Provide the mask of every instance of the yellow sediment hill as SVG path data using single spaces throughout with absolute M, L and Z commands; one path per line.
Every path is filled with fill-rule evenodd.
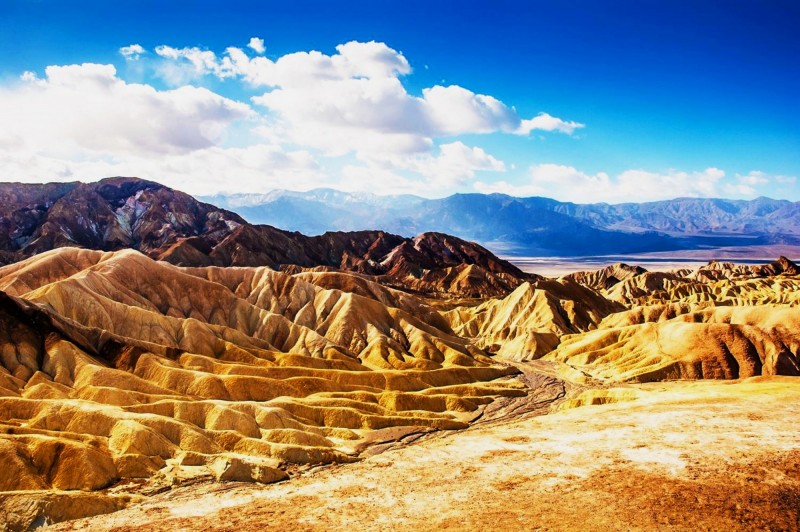
M 598 329 L 579 335 L 564 335 L 558 348 L 545 357 L 563 363 L 593 378 L 614 381 L 646 381 L 672 379 L 720 378 L 726 379 L 764 375 L 800 375 L 800 310 L 796 306 L 800 300 L 800 279 L 793 264 L 782 257 L 778 262 L 764 266 L 746 266 L 713 262 L 694 271 L 685 270 L 671 273 L 646 272 L 629 277 L 600 292 L 607 298 L 626 306 L 628 310 L 609 314 L 598 325 Z
M 766 266 L 740 266 L 724 263 L 712 263 L 695 271 L 651 272 L 625 265 L 615 265 L 593 272 L 579 272 L 559 279 L 526 283 L 505 298 L 489 300 L 476 307 L 459 307 L 444 314 L 454 331 L 499 356 L 516 360 L 544 359 L 561 364 L 565 376 L 608 381 L 645 381 L 671 379 L 734 378 L 773 374 L 800 375 L 800 311 L 796 306 L 800 300 L 800 280 L 796 267 L 785 258 L 777 262 Z
M 542 280 L 533 283 L 525 283 L 505 298 L 489 300 L 477 307 L 459 307 L 444 314 L 455 332 L 464 337 L 472 339 L 477 345 L 506 358 L 524 360 L 541 356 L 558 346 L 560 336 L 592 330 L 607 315 L 624 309 L 623 305 L 607 300 L 596 292 L 570 279 Z
M 732 379 L 763 375 L 799 375 L 800 371 L 797 354 L 800 349 L 800 336 L 797 328 L 800 324 L 800 309 L 764 307 L 734 308 L 722 307 L 681 315 L 670 320 L 615 327 L 602 328 L 582 335 L 565 336 L 557 349 L 544 358 L 564 363 L 594 378 L 613 381 L 642 381 L 709 378 L 716 379 Z
M 522 383 L 497 379 L 516 371 L 495 363 L 478 348 L 453 333 L 444 319 L 418 299 L 343 273 L 289 275 L 264 268 L 181 268 L 153 260 L 133 251 L 108 253 L 64 248 L 0 269 L 0 442 L 0 457 L 17 472 L 0 480 L 0 491 L 35 490 L 98 490 L 126 478 L 179 478 L 200 474 L 222 479 L 269 482 L 285 478 L 284 464 L 346 462 L 356 459 L 355 447 L 372 431 L 392 427 L 464 428 L 481 407 L 498 397 L 524 395 Z
M 368 446 L 435 429 L 463 429 L 487 412 L 505 407 L 544 383 L 558 387 L 557 378 L 605 386 L 588 390 L 565 405 L 594 404 L 638 397 L 638 391 L 606 391 L 606 384 L 683 379 L 732 379 L 763 375 L 800 375 L 800 276 L 789 260 L 755 268 L 714 263 L 695 271 L 654 273 L 623 265 L 563 277 L 522 282 L 508 295 L 462 306 L 377 284 L 372 277 L 328 269 L 276 271 L 265 267 L 178 267 L 132 251 L 104 252 L 62 247 L 0 269 L 0 459 L 16 473 L 0 477 L 1 511 L 25 507 L 16 523 L 28 526 L 45 514 L 52 520 L 108 512 L 137 500 L 137 495 L 199 477 L 269 483 L 286 478 L 291 465 L 357 461 Z M 443 286 L 458 286 L 457 294 L 487 282 L 482 271 L 466 266 L 437 271 Z M 523 362 L 524 375 L 510 365 L 503 361 Z M 30 505 L 14 494 L 33 493 Z M 532 379 L 529 372 L 550 368 Z

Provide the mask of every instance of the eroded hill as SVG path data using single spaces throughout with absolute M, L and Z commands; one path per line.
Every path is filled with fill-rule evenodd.
M 139 478 L 167 482 L 187 476 L 209 475 L 224 479 L 268 482 L 284 478 L 287 464 L 347 462 L 357 458 L 357 448 L 375 432 L 400 427 L 407 431 L 462 428 L 495 398 L 525 395 L 522 383 L 501 379 L 518 371 L 495 362 L 475 346 L 454 334 L 438 314 L 419 300 L 345 273 L 288 274 L 264 268 L 179 268 L 132 251 L 108 252 L 63 248 L 0 269 L 2 366 L 0 370 L 0 452 L 17 473 L 2 477 L 0 490 L 100 490 L 124 479 Z
M 695 271 L 649 272 L 641 268 L 618 264 L 597 271 L 573 273 L 556 280 L 542 280 L 522 285 L 506 297 L 491 299 L 476 307 L 458 307 L 444 314 L 454 331 L 478 345 L 505 358 L 521 361 L 541 359 L 560 363 L 564 377 L 586 381 L 608 382 L 714 378 L 732 379 L 763 375 L 800 375 L 800 278 L 797 265 L 784 257 L 771 264 L 752 266 L 713 262 Z

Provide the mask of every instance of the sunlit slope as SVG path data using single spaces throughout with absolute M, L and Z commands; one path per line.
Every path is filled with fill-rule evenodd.
M 557 349 L 547 355 L 547 359 L 559 361 L 593 378 L 616 381 L 632 380 L 637 381 L 713 378 L 731 379 L 762 375 L 800 375 L 800 310 L 796 306 L 800 300 L 800 279 L 796 265 L 782 256 L 778 261 L 768 265 L 746 266 L 713 262 L 694 271 L 684 270 L 673 272 L 644 272 L 619 281 L 599 292 L 609 299 L 626 306 L 628 310 L 607 315 L 598 325 L 598 329 L 578 335 L 563 336 Z M 575 275 L 586 282 L 593 282 L 598 275 Z
M 643 381 L 685 379 L 732 379 L 763 375 L 800 375 L 800 309 L 768 306 L 739 308 L 722 307 L 684 314 L 670 320 L 633 325 L 603 328 L 579 335 L 564 336 L 557 349 L 544 358 L 561 362 L 595 378 L 614 381 Z
M 563 335 L 583 332 L 595 328 L 600 321 L 613 312 L 624 310 L 622 305 L 608 300 L 593 290 L 569 279 L 541 280 L 534 283 L 525 283 L 505 298 L 491 299 L 476 307 L 460 307 L 445 314 L 455 332 L 464 337 L 473 339 L 477 345 L 506 358 L 524 360 L 541 356 L 555 348 Z
M 642 381 L 684 379 L 730 379 L 760 375 L 800 375 L 800 309 L 795 308 L 800 300 L 800 279 L 796 265 L 783 257 L 775 263 L 757 266 L 743 266 L 714 262 L 695 271 L 647 272 L 640 268 L 619 264 L 591 272 L 580 272 L 558 279 L 526 283 L 504 298 L 491 299 L 476 307 L 459 307 L 444 314 L 455 332 L 501 357 L 519 360 L 544 359 L 561 363 L 569 378 L 596 379 L 607 381 Z
M 394 427 L 461 428 L 482 406 L 499 396 L 524 395 L 516 381 L 488 382 L 512 373 L 454 334 L 443 320 L 426 323 L 420 318 L 436 312 L 405 295 L 339 274 L 304 274 L 296 277 L 264 268 L 181 268 L 154 261 L 134 251 L 107 253 L 64 248 L 0 269 L 0 287 L 3 291 L 0 313 L 0 452 L 20 473 L 4 479 L 0 491 L 26 489 L 99 489 L 125 477 L 150 477 L 166 467 L 200 468 L 215 475 L 269 481 L 284 477 L 281 469 L 285 463 L 349 462 L 356 446 L 373 430 Z M 352 292 L 322 286 L 352 286 Z

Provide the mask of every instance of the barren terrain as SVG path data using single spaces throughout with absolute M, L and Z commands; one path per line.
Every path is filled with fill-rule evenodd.
M 241 529 L 450 528 L 531 529 L 796 529 L 800 504 L 796 421 L 800 407 L 800 267 L 786 257 L 764 264 L 710 263 L 660 272 L 620 263 L 550 278 L 526 273 L 478 245 L 436 232 L 409 239 L 381 232 L 327 233 L 316 238 L 256 225 L 155 183 L 119 178 L 63 190 L 30 186 L 6 205 L 0 241 L 7 263 L 0 271 L 0 525 L 15 531 L 62 523 L 61 528 Z
M 584 406 L 541 417 L 530 417 L 467 429 L 367 458 L 360 463 L 334 466 L 305 473 L 291 480 L 270 486 L 205 483 L 175 490 L 118 513 L 54 526 L 53 530 L 113 529 L 118 530 L 289 530 L 441 530 L 524 530 L 656 530 L 798 530 L 800 523 L 800 442 L 793 421 L 800 413 L 800 383 L 797 379 L 772 377 L 733 382 L 678 382 L 622 388 L 630 400 L 596 406 Z

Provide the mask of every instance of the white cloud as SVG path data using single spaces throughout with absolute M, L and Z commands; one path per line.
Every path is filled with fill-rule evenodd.
M 477 190 L 484 193 L 496 192 L 517 196 L 544 196 L 566 201 L 581 203 L 610 202 L 609 203 L 652 201 L 682 197 L 714 197 L 722 195 L 723 191 L 737 195 L 750 195 L 743 189 L 729 189 L 722 182 L 725 172 L 717 168 L 711 168 L 701 171 L 688 172 L 675 170 L 669 170 L 665 172 L 654 172 L 643 170 L 626 170 L 613 178 L 604 172 L 588 174 L 570 166 L 551 164 L 532 165 L 529 171 L 527 180 L 519 184 L 512 184 L 506 181 L 491 183 L 479 182 L 474 185 Z
M 346 80 L 351 79 L 397 77 L 411 72 L 410 65 L 404 56 L 383 43 L 353 41 L 336 46 L 337 54 L 327 55 L 317 51 L 291 53 L 280 57 L 275 62 L 265 57 L 250 57 L 241 49 L 234 47 L 227 48 L 223 57 L 214 64 L 205 67 L 204 73 L 220 77 L 241 76 L 248 82 L 255 86 L 290 88 L 304 88 L 309 84 L 325 81 Z
M 618 196 L 622 198 L 640 198 L 634 201 L 645 201 L 678 197 L 713 197 L 719 195 L 718 185 L 725 175 L 724 171 L 714 167 L 699 171 L 690 172 L 671 170 L 661 173 L 638 170 L 629 170 L 621 173 L 616 182 L 616 189 L 612 191 L 612 196 Z
M 117 77 L 114 65 L 88 64 L 46 67 L 44 80 L 23 75 L 24 84 L 0 89 L 0 109 L 7 135 L 17 138 L 29 149 L 52 153 L 79 149 L 97 151 L 163 154 L 188 151 L 212 146 L 220 141 L 226 128 L 234 121 L 250 116 L 251 112 L 248 106 L 220 96 L 206 89 L 187 86 L 173 90 L 159 91 L 148 85 L 127 83 Z
M 265 51 L 265 44 L 263 39 L 256 37 L 252 37 L 249 42 L 247 46 L 259 54 L 263 54 Z
M 419 132 L 420 124 L 424 125 L 424 116 L 407 96 L 400 82 L 395 78 L 388 77 L 375 79 L 357 79 L 327 80 L 290 89 L 276 89 L 252 100 L 280 116 L 279 126 L 287 137 L 297 144 L 311 146 L 332 154 L 341 154 L 352 152 L 375 156 L 386 152 L 399 153 L 427 151 L 433 146 L 430 136 Z
M 753 170 L 746 174 L 736 174 L 736 182 L 725 185 L 725 192 L 730 195 L 752 198 L 761 195 L 768 195 L 776 193 L 780 196 L 794 195 L 792 190 L 796 182 L 796 177 L 792 176 L 778 175 L 770 175 L 765 172 L 757 170 Z
M 224 71 L 220 65 L 214 52 L 196 47 L 175 48 L 167 45 L 160 45 L 155 48 L 155 53 L 165 60 L 158 64 L 157 73 L 163 80 L 174 86 L 183 85 L 210 73 L 222 78 L 231 76 L 233 74 Z
M 572 134 L 577 129 L 585 127 L 585 125 L 574 121 L 565 121 L 559 118 L 550 115 L 546 113 L 541 113 L 532 119 L 522 120 L 517 132 L 526 135 L 534 130 L 551 131 L 556 131 L 568 134 Z
M 469 147 L 459 141 L 452 143 L 444 144 L 439 147 L 439 154 L 435 156 L 430 154 L 396 161 L 395 166 L 415 172 L 429 178 L 428 183 L 441 188 L 463 184 L 474 177 L 477 171 L 505 172 L 506 168 L 503 162 L 488 154 L 481 147 Z
M 486 95 L 476 94 L 459 86 L 452 85 L 446 87 L 437 85 L 423 90 L 423 112 L 430 123 L 429 128 L 432 134 L 439 136 L 449 136 L 467 133 L 490 133 L 495 131 L 512 132 L 518 128 L 520 121 L 515 112 L 496 98 Z
M 121 47 L 118 52 L 128 60 L 139 60 L 140 56 L 146 53 L 146 51 L 141 45 L 137 44 L 130 44 L 132 45 Z
M 245 148 L 231 148 L 211 147 L 189 152 L 152 157 L 129 154 L 85 157 L 46 155 L 4 148 L 0 145 L 0 166 L 3 170 L 3 179 L 8 181 L 31 182 L 72 181 L 94 181 L 105 177 L 118 175 L 133 176 L 154 180 L 174 188 L 194 194 L 212 194 L 220 192 L 239 192 L 243 191 L 264 192 L 278 188 L 312 189 L 331 179 L 307 151 L 288 152 L 275 145 L 255 145 Z
M 383 43 L 351 41 L 337 46 L 335 54 L 329 55 L 316 51 L 290 53 L 273 60 L 262 56 L 250 57 L 242 48 L 228 47 L 220 58 L 210 51 L 193 48 L 178 49 L 162 46 L 156 49 L 157 54 L 171 61 L 161 66 L 162 78 L 181 83 L 205 74 L 225 79 L 238 76 L 254 87 L 268 87 L 269 91 L 252 99 L 275 117 L 277 134 L 293 143 L 319 149 L 330 155 L 354 153 L 360 158 L 386 158 L 392 154 L 411 154 L 431 151 L 435 139 L 473 133 L 503 133 L 526 134 L 535 129 L 569 133 L 584 125 L 543 114 L 529 120 L 521 120 L 514 109 L 490 95 L 477 94 L 457 85 L 425 87 L 420 97 L 408 93 L 400 78 L 412 72 L 404 55 Z
M 468 146 L 456 137 L 465 134 L 526 134 L 535 129 L 569 133 L 582 125 L 545 114 L 523 121 L 514 108 L 490 95 L 476 93 L 456 85 L 436 85 L 422 89 L 417 96 L 408 92 L 403 79 L 413 71 L 405 55 L 381 42 L 346 42 L 330 54 L 313 51 L 290 53 L 272 60 L 264 55 L 265 41 L 253 36 L 245 48 L 229 47 L 220 54 L 201 47 L 156 46 L 150 54 L 140 43 L 121 47 L 118 52 L 129 62 L 125 71 L 141 80 L 154 75 L 176 88 L 162 91 L 149 84 L 125 82 L 113 65 L 88 64 L 47 67 L 42 78 L 25 71 L 18 81 L 0 86 L 0 112 L 4 126 L 0 132 L 0 160 L 6 180 L 98 179 L 110 175 L 136 175 L 160 181 L 197 193 L 215 192 L 222 186 L 236 189 L 307 188 L 324 185 L 374 189 L 376 177 L 381 187 L 425 194 L 447 194 L 485 172 L 506 172 L 506 164 L 478 146 Z M 250 106 L 201 87 L 210 76 L 226 81 L 225 88 L 238 84 L 237 91 L 258 91 Z
M 348 192 L 370 192 L 380 194 L 420 194 L 422 184 L 420 180 L 407 177 L 389 168 L 378 165 L 362 165 L 348 164 L 341 169 L 341 179 L 332 182 L 332 188 Z M 430 195 L 435 194 L 434 191 L 426 193 Z
M 781 185 L 794 185 L 798 179 L 794 176 L 776 175 L 770 175 L 762 171 L 754 170 L 744 175 L 737 174 L 737 180 L 739 184 L 752 187 L 766 185 L 773 183 Z
M 206 89 L 188 86 L 172 90 L 158 90 L 149 85 L 127 83 L 119 78 L 113 65 L 83 64 L 46 67 L 44 79 L 27 72 L 18 83 L 0 88 L 0 116 L 4 117 L 0 145 L 0 163 L 4 180 L 35 182 L 59 180 L 93 180 L 112 175 L 134 175 L 164 182 L 191 192 L 211 192 L 221 187 L 274 188 L 289 179 L 310 182 L 322 172 L 310 153 L 302 150 L 287 151 L 279 146 L 260 143 L 244 148 L 224 148 L 222 144 L 228 130 L 240 121 L 248 121 L 255 114 L 247 105 L 227 99 Z
M 769 181 L 767 174 L 761 171 L 752 171 L 745 175 L 737 175 L 737 179 L 740 184 L 748 186 L 753 186 L 762 185 L 768 183 Z
M 437 196 L 450 194 L 454 187 L 459 187 L 474 179 L 478 172 L 506 172 L 505 164 L 478 147 L 470 147 L 458 141 L 439 146 L 438 154 L 429 153 L 406 156 L 395 156 L 385 160 L 368 159 L 361 165 L 346 165 L 343 170 L 343 181 L 335 186 L 347 191 L 362 190 L 375 192 L 375 186 L 380 187 L 380 192 L 403 193 L 412 193 L 427 196 Z

